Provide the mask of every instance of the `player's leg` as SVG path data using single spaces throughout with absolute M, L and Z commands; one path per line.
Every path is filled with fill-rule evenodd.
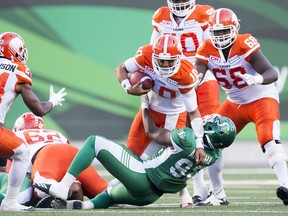
M 102 137 L 96 137 L 95 144 L 95 155 L 96 157 L 106 169 L 108 171 L 122 183 L 113 186 L 111 189 L 109 188 L 91 200 L 93 204 L 93 208 L 98 208 L 109 207 L 111 203 L 115 204 L 119 204 L 146 205 L 151 203 L 158 199 L 161 196 L 157 193 L 155 193 L 155 189 L 148 179 L 144 168 L 142 162 L 139 158 L 123 145 L 120 145 L 113 142 Z M 110 196 L 111 200 L 109 200 L 107 194 Z M 105 196 L 105 202 L 102 200 Z
M 207 77 L 205 76 L 204 80 L 199 86 L 196 92 L 197 94 L 197 100 L 198 108 L 201 114 L 201 116 L 203 116 L 211 114 L 216 113 L 216 112 L 220 105 L 220 95 L 219 86 L 216 80 L 214 79 L 210 79 L 211 73 L 209 77 L 208 72 L 207 73 Z M 204 170 L 201 170 L 193 176 L 193 187 L 194 191 L 192 199 L 193 199 L 193 204 L 197 205 L 197 203 L 206 199 L 209 193 L 208 192 L 208 188 L 204 180 Z
M 203 202 L 199 203 L 199 205 L 210 205 L 214 206 L 223 205 L 228 205 L 229 203 L 227 196 L 224 189 L 223 178 L 222 170 L 224 165 L 223 162 L 223 158 L 221 158 L 212 165 L 208 167 L 208 172 L 210 180 L 210 185 L 211 193 L 209 197 Z M 218 114 L 230 118 L 234 123 L 236 127 L 237 132 L 238 134 L 249 121 L 249 119 L 243 119 L 243 118 L 238 111 L 238 105 L 230 102 L 226 100 L 222 104 L 217 111 Z
M 0 137 L 0 151 L 1 157 L 11 158 L 13 162 L 10 170 L 8 176 L 8 185 L 6 195 L 0 206 L 0 210 L 5 211 L 17 211 L 28 210 L 28 209 L 32 210 L 31 207 L 26 207 L 18 203 L 18 198 L 21 187 L 26 175 L 26 172 L 29 165 L 29 151 L 25 144 L 21 143 L 23 142 L 20 138 L 16 137 L 14 133 L 5 128 L 1 128 Z
M 280 116 L 279 105 L 277 101 L 273 99 L 269 98 L 265 98 L 253 103 L 251 108 L 255 110 L 253 113 L 253 120 L 255 124 L 259 142 L 266 156 L 271 167 L 274 171 L 278 179 L 279 187 L 276 192 L 277 196 L 282 200 L 285 205 L 288 205 L 288 177 L 287 162 L 288 158 L 286 153 L 280 141 Z
M 81 203 L 81 208 L 87 209 L 94 208 L 106 208 L 114 204 L 122 204 L 124 203 L 136 205 L 146 205 L 151 203 L 158 199 L 163 193 L 159 194 L 148 179 L 144 168 L 142 162 L 139 158 L 123 145 L 115 143 L 102 137 L 95 137 L 90 136 L 75 158 L 68 171 L 72 174 L 72 170 L 74 162 L 76 163 L 77 159 L 83 148 L 94 148 L 93 153 L 96 157 L 107 170 L 121 182 L 106 190 L 91 200 Z M 71 206 L 71 202 L 67 202 L 67 206 Z M 78 165 L 82 161 L 78 161 Z

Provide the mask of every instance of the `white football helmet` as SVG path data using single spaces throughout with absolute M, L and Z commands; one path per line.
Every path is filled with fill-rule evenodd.
M 228 47 L 233 44 L 237 37 L 240 26 L 239 21 L 236 15 L 232 10 L 225 8 L 221 8 L 216 10 L 211 14 L 211 15 L 209 19 L 209 29 L 212 42 L 215 48 L 220 49 L 224 49 Z M 218 31 L 224 31 L 227 30 L 227 33 L 224 34 Z
M 0 35 L 0 54 L 5 57 L 11 60 L 11 61 L 20 62 L 26 63 L 28 59 L 28 51 L 25 45 L 25 43 L 23 39 L 19 34 L 12 32 L 5 32 Z
M 34 114 L 30 112 L 22 114 L 20 117 L 19 116 L 15 122 L 13 129 L 13 132 L 15 132 L 28 129 L 44 129 L 45 125 L 44 126 L 44 122 L 42 118 L 34 115 Z
M 154 43 L 152 50 L 152 62 L 154 71 L 158 74 L 163 77 L 169 77 L 177 73 L 180 67 L 180 60 L 182 53 L 182 47 L 180 41 L 175 36 L 171 35 L 163 35 L 156 39 Z M 168 61 L 169 63 L 169 67 L 165 66 L 164 66 L 160 63 L 164 61 Z
M 195 4 L 195 1 L 197 0 L 167 0 L 167 4 L 171 12 L 175 15 L 179 17 L 184 17 L 188 15 L 192 10 Z

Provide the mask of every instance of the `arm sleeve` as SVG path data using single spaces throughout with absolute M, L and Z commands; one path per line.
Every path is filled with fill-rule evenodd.
M 161 34 L 157 31 L 154 29 L 151 35 L 150 42 L 151 45 L 153 45 L 155 41 Z
M 127 59 L 124 63 L 127 70 L 127 71 L 132 72 L 133 72 L 140 69 L 140 67 L 136 64 L 135 59 L 134 57 Z
M 186 93 L 187 94 L 182 94 L 183 100 L 186 108 L 188 112 L 192 112 L 198 107 L 197 102 L 197 98 L 195 90 L 196 89 L 192 89 L 192 90 Z

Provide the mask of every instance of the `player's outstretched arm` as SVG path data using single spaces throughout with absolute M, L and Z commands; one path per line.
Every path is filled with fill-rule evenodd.
M 51 87 L 50 85 L 50 96 L 49 101 L 47 101 L 41 102 L 37 96 L 35 94 L 32 89 L 32 86 L 28 84 L 18 84 L 16 87 L 16 92 L 20 94 L 21 94 L 22 97 L 24 102 L 31 112 L 36 115 L 41 117 L 45 115 L 50 112 L 53 108 L 53 107 L 58 105 L 62 105 L 61 103 L 65 100 L 64 97 L 68 94 L 65 92 L 65 88 L 62 88 L 59 92 L 55 93 L 53 90 L 53 86 Z

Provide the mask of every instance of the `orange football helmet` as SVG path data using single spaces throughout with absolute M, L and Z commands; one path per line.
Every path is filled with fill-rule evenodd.
M 152 50 L 152 61 L 153 67 L 155 72 L 161 76 L 165 77 L 169 77 L 175 74 L 179 70 L 180 64 L 180 60 L 182 53 L 182 47 L 180 42 L 175 36 L 169 35 L 162 35 L 154 42 Z M 163 62 L 167 61 L 169 64 L 165 66 Z
M 5 57 L 11 60 L 11 61 L 20 62 L 26 63 L 26 62 L 28 59 L 28 51 L 25 45 L 25 43 L 23 39 L 19 34 L 12 32 L 5 32 L 0 35 L 0 54 Z
M 16 120 L 13 128 L 13 132 L 15 132 L 28 129 L 44 129 L 44 122 L 42 118 L 34 115 L 34 114 L 30 112 L 22 114 L 17 120 Z
M 215 48 L 220 49 L 224 49 L 228 47 L 233 44 L 237 37 L 240 26 L 239 21 L 236 15 L 232 10 L 225 8 L 221 8 L 216 10 L 211 14 L 211 15 L 209 19 L 209 29 L 212 42 Z
M 169 8 L 172 13 L 179 17 L 184 17 L 188 15 L 192 10 L 195 4 L 195 0 L 167 0 L 167 4 Z

